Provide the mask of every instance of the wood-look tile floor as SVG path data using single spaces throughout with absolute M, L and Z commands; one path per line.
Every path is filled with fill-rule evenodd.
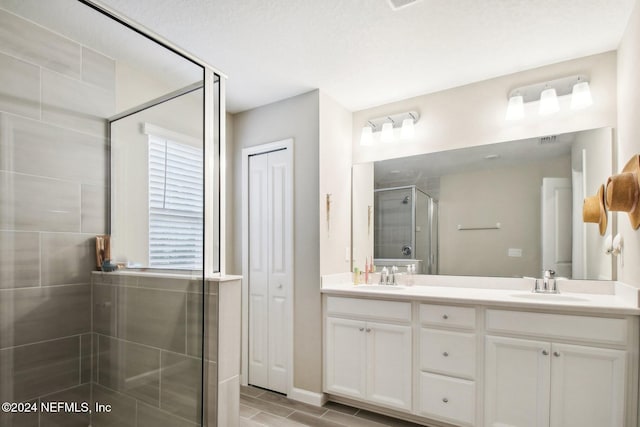
M 280 394 L 250 386 L 248 387 L 242 386 L 240 401 L 240 427 L 266 426 L 271 427 L 293 427 L 297 426 L 330 427 L 410 427 L 421 425 L 356 408 L 336 403 L 329 402 L 322 407 L 317 407 L 289 399 Z

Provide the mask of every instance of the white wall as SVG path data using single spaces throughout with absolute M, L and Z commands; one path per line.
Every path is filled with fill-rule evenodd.
M 496 78 L 436 93 L 416 97 L 356 112 L 353 118 L 353 162 L 358 163 L 486 144 L 616 125 L 616 52 L 608 52 Z M 590 79 L 594 105 L 581 111 L 569 110 L 570 97 L 560 97 L 561 112 L 541 118 L 537 113 L 538 102 L 525 104 L 525 119 L 508 123 L 504 118 L 506 110 L 508 93 L 516 87 L 567 76 L 574 74 L 587 74 Z M 417 110 L 421 116 L 416 126 L 415 138 L 410 142 L 363 147 L 359 146 L 360 132 L 366 120 L 400 112 Z M 634 49 L 639 49 L 636 42 Z M 377 133 L 373 139 L 379 138 Z
M 617 162 L 619 171 L 633 154 L 640 153 L 640 122 L 639 118 L 640 110 L 640 2 L 637 1 L 618 51 L 618 114 L 617 133 L 618 151 Z M 626 213 L 615 214 L 618 218 L 618 229 L 624 240 L 624 266 L 619 266 L 618 279 L 626 283 L 640 286 L 640 265 L 637 261 L 640 257 L 640 230 L 634 231 L 631 227 Z
M 270 142 L 293 138 L 294 144 L 294 387 L 321 393 L 322 385 L 322 331 L 320 286 L 319 187 L 319 141 L 320 93 L 316 90 L 304 94 L 237 114 L 233 116 L 233 150 L 228 151 L 229 170 L 233 170 L 233 190 L 230 195 L 232 199 L 235 222 L 232 235 L 227 236 L 227 259 L 234 260 L 234 265 L 230 267 L 228 273 L 241 275 L 242 225 L 238 220 L 241 216 L 242 149 Z
M 351 225 L 351 148 L 352 114 L 331 98 L 320 91 L 320 116 L 319 169 L 320 223 L 319 227 L 320 245 L 320 275 L 339 273 L 349 270 L 351 238 L 350 231 Z M 330 195 L 330 201 L 329 212 L 327 212 L 327 195 Z M 364 259 L 362 259 L 362 268 L 364 267 Z

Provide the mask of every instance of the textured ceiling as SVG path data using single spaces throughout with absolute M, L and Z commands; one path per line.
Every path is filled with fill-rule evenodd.
M 352 111 L 565 60 L 616 49 L 624 30 L 635 0 L 424 0 L 394 12 L 385 0 L 105 0 L 106 4 L 134 19 L 217 67 L 228 75 L 228 110 L 235 112 L 283 99 L 318 87 Z
M 424 0 L 394 12 L 386 0 L 101 0 L 104 4 L 128 16 L 228 74 L 227 105 L 229 111 L 238 112 L 319 88 L 352 111 L 561 61 L 615 49 L 619 43 L 635 0 Z

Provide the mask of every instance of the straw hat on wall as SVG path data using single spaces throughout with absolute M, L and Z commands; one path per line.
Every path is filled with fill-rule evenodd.
M 605 207 L 604 194 L 604 185 L 601 185 L 596 195 L 585 198 L 583 205 L 583 222 L 598 223 L 600 235 L 604 236 L 607 228 L 607 212 Z
M 620 174 L 614 175 L 608 178 L 606 189 L 606 207 L 608 210 L 615 211 L 627 212 L 633 229 L 638 229 L 640 226 L 640 208 L 638 200 L 640 195 L 640 155 L 634 155 L 625 166 Z

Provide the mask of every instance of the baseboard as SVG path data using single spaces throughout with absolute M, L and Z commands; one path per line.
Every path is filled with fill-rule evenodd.
M 324 405 L 327 401 L 327 395 L 324 393 L 319 393 L 293 387 L 286 397 L 301 402 L 320 407 Z

